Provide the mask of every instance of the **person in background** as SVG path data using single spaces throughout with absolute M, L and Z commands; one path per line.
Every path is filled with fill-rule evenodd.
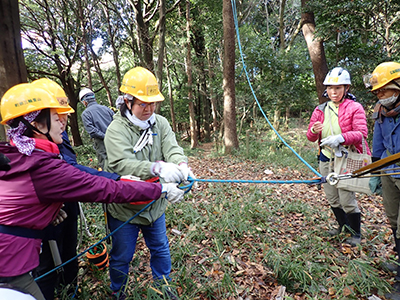
M 85 129 L 93 140 L 93 146 L 96 152 L 98 161 L 98 167 L 104 170 L 104 163 L 106 156 L 106 151 L 104 145 L 104 138 L 107 128 L 113 119 L 114 112 L 109 108 L 103 105 L 98 104 L 96 100 L 95 95 L 93 91 L 87 88 L 83 88 L 79 93 L 79 98 L 80 100 L 86 108 L 83 112 L 81 116 L 83 124 Z
M 1 124 L 8 125 L 7 133 L 10 143 L 0 143 L 0 152 L 6 155 L 10 160 L 11 170 L 0 172 L 0 284 L 7 284 L 27 291 L 38 300 L 45 299 L 38 286 L 31 275 L 31 271 L 39 265 L 39 257 L 42 240 L 47 238 L 46 230 L 56 219 L 64 202 L 96 202 L 109 203 L 113 202 L 128 203 L 159 198 L 163 193 L 172 201 L 180 201 L 183 197 L 183 191 L 176 187 L 176 184 L 158 184 L 142 182 L 136 182 L 116 181 L 87 174 L 71 166 L 61 159 L 57 145 L 62 143 L 62 135 L 63 127 L 58 114 L 64 114 L 70 109 L 59 104 L 56 98 L 45 90 L 28 83 L 23 83 L 12 87 L 2 96 L 0 109 L 2 119 Z
M 45 90 L 57 98 L 59 103 L 70 110 L 59 114 L 59 118 L 62 124 L 62 143 L 57 145 L 63 159 L 69 164 L 84 172 L 94 175 L 100 176 L 114 180 L 120 180 L 119 174 L 101 171 L 82 165 L 78 164 L 76 155 L 70 143 L 66 129 L 69 114 L 74 113 L 74 110 L 68 105 L 69 101 L 64 91 L 60 85 L 54 81 L 47 78 L 42 78 L 32 82 L 32 84 Z M 62 262 L 65 262 L 76 256 L 78 229 L 77 224 L 80 211 L 78 202 L 66 202 L 62 209 L 65 214 L 66 218 L 57 219 L 60 224 L 55 224 L 54 231 Z M 46 300 L 54 300 L 55 291 L 60 292 L 63 287 L 69 287 L 68 292 L 73 293 L 77 284 L 78 266 L 78 261 L 77 259 L 64 266 L 62 272 L 53 272 L 46 276 L 36 281 L 40 288 Z M 52 254 L 49 243 L 45 242 L 42 245 L 42 250 L 40 256 L 40 265 L 32 272 L 35 278 L 47 273 L 55 267 Z
M 376 67 L 371 75 L 364 76 L 364 81 L 373 94 L 377 96 L 378 101 L 374 109 L 373 117 L 375 120 L 373 138 L 373 149 L 372 160 L 375 161 L 400 152 L 400 63 L 394 62 L 385 62 L 380 64 Z M 386 173 L 391 173 L 394 175 L 371 178 L 370 185 L 372 191 L 376 191 L 381 180 L 383 201 L 384 208 L 392 230 L 395 242 L 396 249 L 398 256 L 398 264 L 390 268 L 398 271 L 394 279 L 394 292 L 385 295 L 386 299 L 400 299 L 400 194 L 400 171 L 392 168 L 398 168 L 398 164 L 393 164 L 382 169 Z M 384 169 L 393 169 L 386 171 Z
M 367 138 L 368 132 L 365 111 L 360 103 L 355 102 L 355 97 L 349 93 L 349 88 L 351 84 L 350 75 L 348 71 L 340 67 L 335 67 L 327 74 L 323 84 L 327 87 L 324 96 L 330 100 L 317 106 L 312 114 L 308 128 L 307 135 L 308 140 L 312 142 L 318 141 L 320 150 L 319 155 L 319 167 L 321 175 L 325 176 L 334 171 L 333 166 L 333 161 L 336 155 L 342 155 L 339 146 L 343 145 L 347 147 L 354 145 L 358 152 L 362 153 L 362 141 Z M 361 243 L 361 213 L 354 192 L 347 191 L 325 183 L 324 190 L 327 199 L 339 225 L 337 229 L 327 232 L 331 235 L 336 235 L 340 233 L 344 227 L 349 228 L 352 236 L 345 241 L 353 246 Z M 366 144 L 368 154 L 371 154 L 367 144 Z
M 187 163 L 187 158 L 178 144 L 169 122 L 163 117 L 154 113 L 156 103 L 165 100 L 159 90 L 156 78 L 149 70 L 141 67 L 135 67 L 127 72 L 124 76 L 120 90 L 123 94 L 123 102 L 106 132 L 105 143 L 107 154 L 105 170 L 123 175 L 130 175 L 138 177 L 142 180 L 150 180 L 157 177 L 163 182 L 180 182 L 194 176 Z M 168 239 L 166 233 L 165 210 L 168 202 L 160 198 L 152 207 L 147 209 L 131 222 L 116 233 L 112 238 L 112 248 L 110 254 L 110 269 L 111 289 L 115 297 L 119 299 L 125 299 L 125 292 L 128 276 L 129 266 L 134 254 L 139 231 L 141 231 L 151 256 L 150 263 L 155 284 L 170 281 L 171 259 Z M 145 206 L 135 206 L 129 205 L 108 205 L 110 230 L 113 230 L 133 216 Z M 173 293 L 167 296 L 174 298 Z

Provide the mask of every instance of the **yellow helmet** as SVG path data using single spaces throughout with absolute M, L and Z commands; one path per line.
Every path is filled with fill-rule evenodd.
M 144 102 L 159 102 L 164 100 L 164 96 L 160 93 L 157 82 L 156 78 L 153 73 L 146 69 L 142 67 L 135 67 L 130 70 L 124 75 L 120 89 L 120 91 L 124 93 L 129 94 L 140 100 Z
M 30 83 L 21 83 L 23 84 L 18 84 L 10 88 L 2 97 L 0 110 L 2 119 L 1 124 L 5 125 L 8 121 L 24 115 L 31 112 L 48 108 L 53 108 L 57 110 L 57 113 L 64 114 L 71 109 L 60 104 L 55 97 L 46 90 L 38 87 Z
M 400 78 L 400 63 L 394 62 L 385 62 L 380 64 L 375 68 L 373 72 L 369 78 L 369 83 L 372 87 L 371 91 L 375 91 L 388 84 L 392 81 L 397 79 Z
M 42 78 L 32 82 L 32 84 L 40 88 L 42 88 L 46 90 L 51 94 L 56 97 L 58 101 L 61 105 L 69 108 L 69 111 L 65 112 L 65 114 L 69 113 L 73 113 L 75 112 L 73 108 L 68 104 L 68 98 L 63 89 L 59 84 L 52 80 L 47 78 Z

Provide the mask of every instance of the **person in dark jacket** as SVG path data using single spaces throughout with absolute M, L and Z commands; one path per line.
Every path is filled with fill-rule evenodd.
M 95 95 L 93 91 L 87 88 L 83 88 L 79 94 L 79 98 L 86 108 L 81 116 L 83 124 L 85 129 L 93 140 L 93 146 L 97 153 L 98 165 L 103 170 L 106 157 L 106 150 L 104 144 L 104 139 L 107 128 L 113 119 L 114 112 L 109 108 L 103 105 L 98 104 L 96 100 Z
M 63 125 L 62 143 L 57 145 L 60 151 L 61 156 L 66 162 L 82 171 L 93 175 L 100 176 L 114 180 L 120 180 L 119 174 L 101 171 L 82 165 L 78 164 L 76 154 L 72 147 L 66 130 L 68 119 L 68 115 L 75 112 L 68 104 L 68 99 L 62 87 L 54 81 L 47 78 L 42 78 L 32 82 L 32 84 L 47 90 L 50 94 L 54 95 L 62 106 L 69 108 L 67 112 L 59 115 L 60 120 Z M 54 229 L 57 244 L 62 262 L 65 262 L 76 256 L 78 229 L 77 224 L 80 211 L 79 204 L 75 202 L 64 203 L 63 209 L 66 215 Z M 58 290 L 69 285 L 69 291 L 74 292 L 78 273 L 78 261 L 77 259 L 64 266 L 62 272 L 53 272 L 46 276 L 36 281 L 40 288 L 46 300 L 53 300 L 55 288 Z M 42 243 L 42 250 L 40 256 L 40 264 L 33 272 L 33 276 L 36 278 L 45 274 L 55 267 L 52 253 L 48 242 Z
M 10 88 L 1 99 L 1 124 L 11 127 L 6 131 L 11 143 L 0 143 L 0 152 L 6 155 L 10 160 L 11 169 L 7 171 L 0 171 L 0 283 L 6 283 L 28 291 L 38 300 L 45 299 L 30 272 L 39 265 L 39 254 L 45 230 L 57 217 L 64 202 L 72 202 L 133 203 L 150 199 L 158 199 L 164 192 L 172 202 L 183 198 L 183 191 L 177 188 L 176 184 L 158 184 L 143 182 L 116 181 L 87 174 L 69 165 L 61 159 L 57 145 L 62 143 L 62 124 L 57 113 L 64 113 L 69 110 L 64 106 L 60 105 L 56 98 L 45 90 L 28 83 L 23 83 Z
M 364 77 L 366 85 L 371 88 L 371 92 L 377 96 L 378 100 L 374 109 L 373 118 L 375 119 L 373 139 L 373 161 L 381 159 L 385 159 L 389 156 L 400 152 L 400 63 L 391 61 L 379 64 L 374 70 L 373 73 Z M 385 295 L 386 299 L 400 299 L 400 199 L 400 171 L 398 170 L 398 163 L 389 165 L 382 169 L 387 174 L 391 176 L 372 177 L 370 180 L 370 187 L 372 191 L 376 192 L 380 183 L 382 191 L 384 209 L 386 214 L 394 236 L 395 246 L 398 256 L 398 260 L 397 264 L 391 266 L 386 264 L 387 269 L 391 269 L 397 273 L 394 279 L 393 292 Z

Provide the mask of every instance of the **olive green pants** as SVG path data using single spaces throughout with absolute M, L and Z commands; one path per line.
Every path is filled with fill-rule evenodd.
M 383 199 L 383 203 L 385 210 L 385 212 L 388 218 L 390 225 L 393 229 L 397 229 L 396 236 L 400 240 L 400 218 L 399 220 L 400 212 L 400 178 L 396 178 L 389 176 L 382 176 L 381 179 L 382 185 Z
M 45 299 L 39 287 L 34 280 L 34 278 L 28 273 L 10 278 L 1 278 L 0 276 L 0 282 L 6 283 L 6 284 L 21 290 L 32 295 L 36 300 L 45 300 Z
M 324 183 L 323 186 L 326 197 L 329 203 L 332 208 L 342 208 L 346 214 L 360 213 L 357 201 L 354 192 L 350 192 L 345 190 L 336 188 L 328 183 Z M 333 172 L 333 163 L 328 162 L 324 162 L 320 161 L 319 166 L 320 172 L 322 176 L 327 176 L 328 174 Z

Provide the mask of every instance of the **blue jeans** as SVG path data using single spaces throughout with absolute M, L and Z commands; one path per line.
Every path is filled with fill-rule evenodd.
M 165 214 L 164 214 L 152 224 L 147 226 L 143 225 L 127 224 L 117 231 L 112 237 L 112 248 L 110 252 L 110 264 L 109 269 L 110 273 L 111 287 L 112 291 L 120 291 L 122 287 L 124 290 L 128 277 L 129 265 L 133 257 L 139 232 L 141 230 L 146 244 L 150 251 L 151 256 L 150 261 L 150 266 L 152 270 L 152 275 L 154 280 L 160 280 L 164 278 L 170 280 L 169 275 L 171 271 L 171 259 L 168 239 L 166 233 Z M 108 219 L 111 232 L 124 223 L 108 214 Z

